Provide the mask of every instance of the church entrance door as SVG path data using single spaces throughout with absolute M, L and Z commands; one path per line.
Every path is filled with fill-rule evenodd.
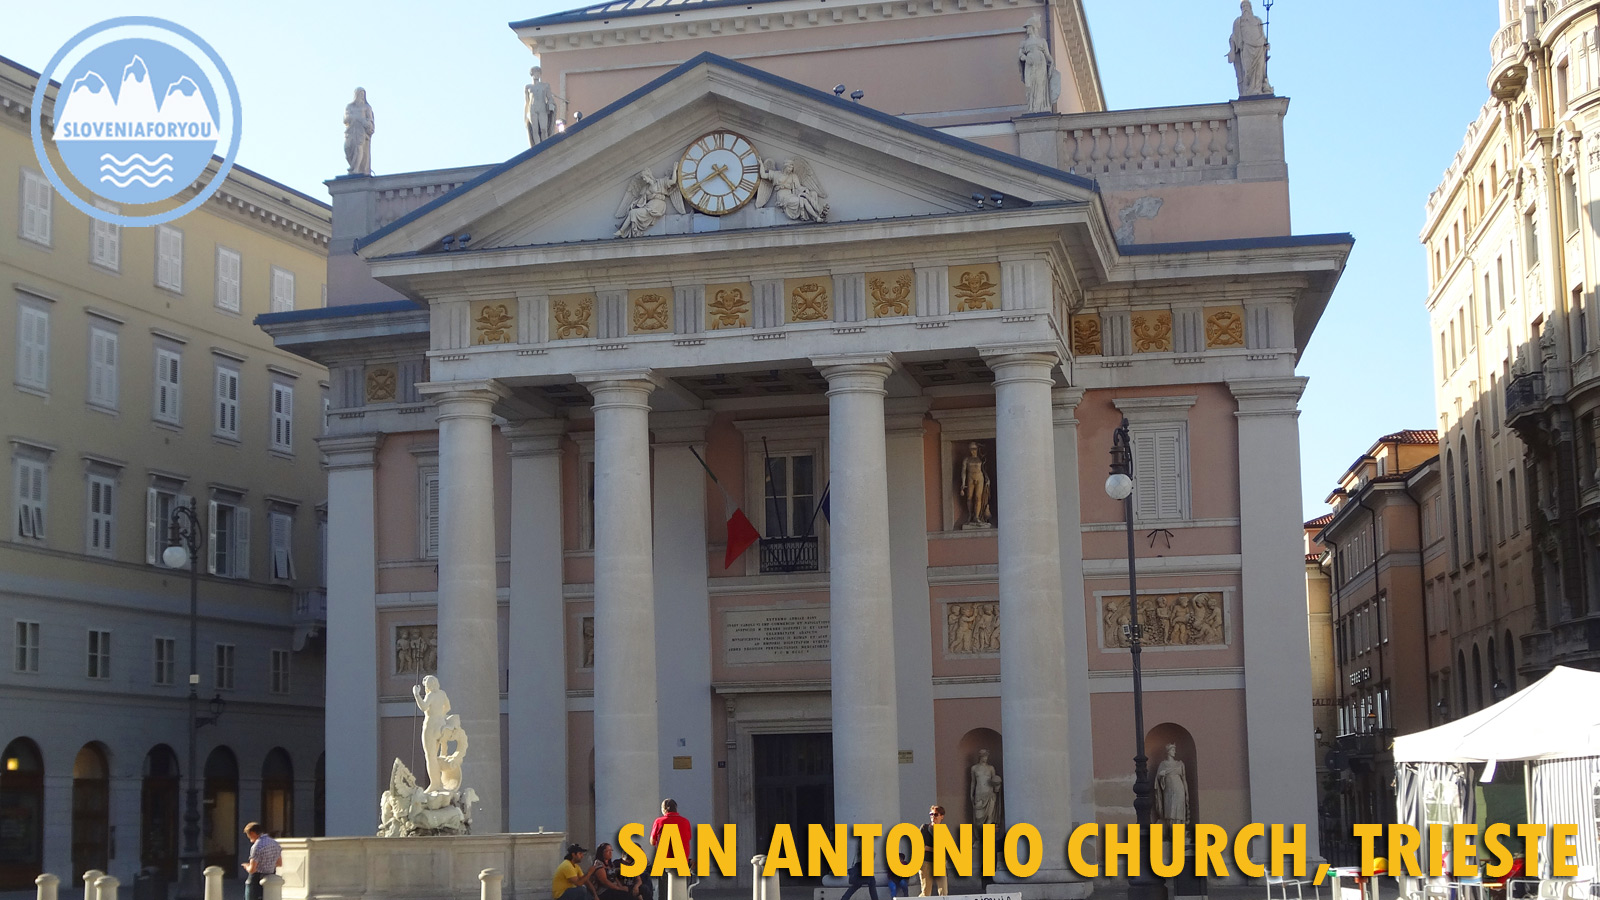
M 834 822 L 832 740 L 830 732 L 814 733 L 753 734 L 753 783 L 758 841 L 756 846 L 763 852 L 769 847 L 775 824 L 787 824 L 791 827 L 799 857 L 803 862 L 809 858 L 809 825 L 816 823 L 830 828 Z M 819 879 L 799 879 L 806 883 L 815 883 Z

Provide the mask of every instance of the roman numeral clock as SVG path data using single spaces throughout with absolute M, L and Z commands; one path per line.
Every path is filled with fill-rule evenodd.
M 678 163 L 677 178 L 679 188 L 686 202 L 697 211 L 711 216 L 722 216 L 736 211 L 755 197 L 761 178 L 761 161 L 755 149 L 747 139 L 732 131 L 721 130 L 708 133 L 691 143 Z

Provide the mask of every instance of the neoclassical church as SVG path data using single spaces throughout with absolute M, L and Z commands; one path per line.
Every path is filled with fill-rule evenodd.
M 1107 111 L 1080 0 L 623 0 L 511 24 L 542 68 L 529 88 L 531 150 L 482 168 L 336 177 L 327 308 L 259 317 L 278 345 L 330 368 L 331 396 L 322 446 L 329 476 L 328 833 L 371 833 L 392 758 L 416 768 L 419 718 L 412 687 L 436 673 L 472 742 L 464 779 L 480 794 L 476 830 L 565 830 L 590 847 L 626 822 L 649 822 L 669 795 L 692 821 L 739 825 L 741 860 L 763 848 L 774 823 L 924 821 L 930 803 L 946 806 L 950 822 L 1034 823 L 1046 842 L 1032 897 L 1081 896 L 1062 847 L 1075 822 L 1130 821 L 1135 746 L 1184 763 L 1190 822 L 1317 824 L 1301 522 L 1296 367 L 1353 245 L 1350 236 L 1291 234 L 1283 99 L 1240 65 L 1241 98 L 1198 106 Z M 1123 505 L 1104 492 L 1114 432 L 1125 419 L 1132 441 L 1138 597 L 1130 604 Z M 1144 735 L 1136 735 L 1126 625 L 1135 611 L 1144 633 Z

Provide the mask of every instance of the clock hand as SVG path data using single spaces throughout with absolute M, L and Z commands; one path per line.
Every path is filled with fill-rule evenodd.
M 723 165 L 713 165 L 712 170 L 713 175 L 720 178 L 729 185 L 730 189 L 737 190 L 737 185 L 729 179 L 726 173 L 728 168 Z

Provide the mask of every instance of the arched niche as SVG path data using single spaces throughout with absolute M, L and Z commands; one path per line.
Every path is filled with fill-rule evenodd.
M 204 766 L 204 808 L 202 814 L 202 849 L 205 866 L 217 865 L 222 868 L 226 877 L 239 877 L 238 854 L 241 824 L 238 815 L 238 794 L 239 770 L 236 756 L 227 746 L 220 746 L 211 751 Z
M 269 835 L 276 837 L 293 837 L 294 799 L 294 773 L 290 754 L 281 747 L 276 747 L 268 752 L 263 763 L 261 778 L 261 823 Z
M 1205 821 L 1200 817 L 1198 800 L 1200 780 L 1196 745 L 1190 732 L 1182 726 L 1171 722 L 1165 722 L 1157 725 L 1147 731 L 1145 741 L 1145 751 L 1151 783 L 1154 789 L 1163 763 L 1168 757 L 1167 746 L 1172 745 L 1175 750 L 1175 761 L 1182 763 L 1184 780 L 1187 788 L 1187 803 L 1188 811 L 1185 825 Z M 1166 823 L 1157 793 L 1154 798 L 1159 801 L 1152 811 L 1153 822 Z
M 964 793 L 963 809 L 955 816 L 948 816 L 947 821 L 978 823 L 978 811 L 975 807 L 973 767 L 978 764 L 980 751 L 987 751 L 989 764 L 1000 782 L 994 796 L 994 807 L 992 821 L 1004 829 L 1004 778 L 1005 774 L 1004 761 L 1003 736 L 995 730 L 981 727 L 966 732 L 960 740 L 958 747 L 959 758 L 962 762 L 962 782 Z

